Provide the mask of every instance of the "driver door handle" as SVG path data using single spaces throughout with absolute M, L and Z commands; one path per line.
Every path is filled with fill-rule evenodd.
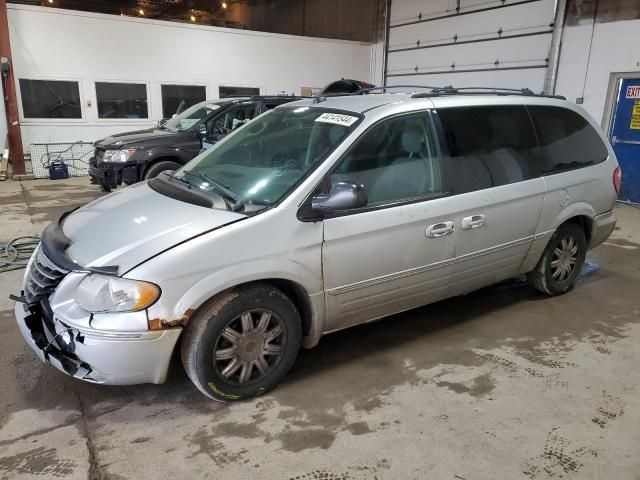
M 426 238 L 436 238 L 445 236 L 454 233 L 454 221 L 447 221 L 445 222 L 438 223 L 428 226 L 426 230 Z
M 468 230 L 478 228 L 486 224 L 486 219 L 484 214 L 477 214 L 470 216 L 462 218 L 461 226 L 462 230 Z

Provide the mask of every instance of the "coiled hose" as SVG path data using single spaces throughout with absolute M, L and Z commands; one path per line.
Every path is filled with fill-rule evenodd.
M 22 236 L 13 239 L 8 244 L 0 244 L 0 273 L 25 268 L 30 257 L 40 241 L 40 238 L 36 236 Z

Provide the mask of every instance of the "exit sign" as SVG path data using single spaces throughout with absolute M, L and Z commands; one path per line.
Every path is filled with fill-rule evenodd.
M 628 86 L 626 92 L 626 98 L 631 99 L 633 99 L 640 98 L 640 86 Z

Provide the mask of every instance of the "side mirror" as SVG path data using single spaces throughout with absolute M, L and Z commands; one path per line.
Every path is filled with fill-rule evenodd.
M 313 213 L 320 215 L 325 215 L 333 213 L 337 211 L 354 209 L 363 207 L 367 205 L 368 199 L 367 193 L 364 185 L 349 181 L 337 182 L 328 194 L 318 195 L 312 198 L 312 202 L 311 209 Z
M 205 123 L 201 123 L 198 127 L 198 137 L 201 139 L 205 138 L 207 135 L 207 127 Z

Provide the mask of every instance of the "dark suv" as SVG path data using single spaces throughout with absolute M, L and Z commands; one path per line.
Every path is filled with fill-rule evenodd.
M 203 143 L 209 146 L 261 113 L 282 104 L 301 99 L 293 96 L 255 96 L 243 98 L 231 98 L 202 102 L 194 105 L 155 128 L 118 134 L 96 141 L 94 157 L 90 159 L 89 173 L 91 178 L 91 183 L 100 185 L 104 190 L 109 191 L 124 182 L 128 185 L 147 179 L 155 177 L 164 170 L 176 170 L 197 155 L 203 147 Z

